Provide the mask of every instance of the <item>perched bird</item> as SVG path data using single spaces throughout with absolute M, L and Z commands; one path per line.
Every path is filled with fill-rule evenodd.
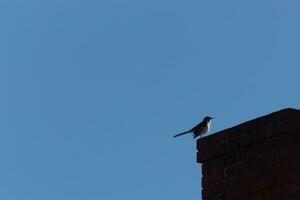
M 200 123 L 191 129 L 189 130 L 175 135 L 174 138 L 182 135 L 190 133 L 191 134 L 193 134 L 193 138 L 195 138 L 199 136 L 202 138 L 202 135 L 206 133 L 210 130 L 211 123 L 213 118 L 209 116 L 206 116 Z

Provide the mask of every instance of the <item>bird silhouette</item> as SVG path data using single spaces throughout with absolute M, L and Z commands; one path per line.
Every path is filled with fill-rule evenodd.
M 174 138 L 180 136 L 187 134 L 193 134 L 193 138 L 195 138 L 199 136 L 202 138 L 202 134 L 203 135 L 209 131 L 210 129 L 211 123 L 213 118 L 209 116 L 206 116 L 200 123 L 191 129 L 187 131 L 174 135 Z

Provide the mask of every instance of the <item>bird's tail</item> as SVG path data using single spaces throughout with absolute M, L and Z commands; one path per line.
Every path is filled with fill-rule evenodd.
M 179 136 L 184 135 L 192 132 L 190 131 L 192 130 L 189 130 L 175 135 L 174 134 L 174 138 Z

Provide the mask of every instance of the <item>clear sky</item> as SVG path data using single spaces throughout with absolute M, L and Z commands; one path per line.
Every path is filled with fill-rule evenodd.
M 172 135 L 195 126 L 206 115 L 213 115 L 212 133 L 286 107 L 300 108 L 300 24 L 299 0 L 251 0 L 246 1 L 160 0 L 143 1 L 139 0 L 55 0 L 48 1 L 29 0 L 0 0 L 0 92 L 0 120 L 0 199 L 11 200 L 151 200 L 155 199 L 192 200 L 200 199 L 201 165 L 196 163 L 196 152 L 195 141 L 190 135 L 173 140 Z

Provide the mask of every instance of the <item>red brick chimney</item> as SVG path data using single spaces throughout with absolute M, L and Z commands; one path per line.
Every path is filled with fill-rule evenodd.
M 202 200 L 293 200 L 300 199 L 300 110 L 297 110 L 288 108 L 241 124 L 206 137 L 197 141 L 197 162 L 202 163 Z

